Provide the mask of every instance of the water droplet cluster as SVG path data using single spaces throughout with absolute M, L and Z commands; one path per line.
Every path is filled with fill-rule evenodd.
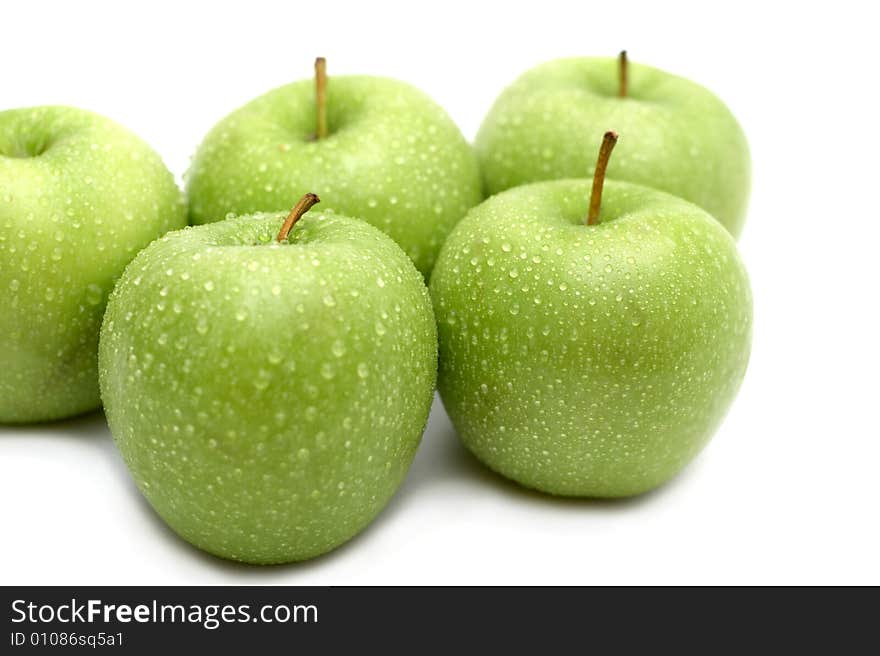
M 273 242 L 285 213 L 242 217 L 172 233 L 144 250 L 127 269 L 109 303 L 101 340 L 101 384 L 108 420 L 118 445 L 141 490 L 160 515 L 183 537 L 205 550 L 228 558 L 260 563 L 297 561 L 325 552 L 353 536 L 379 512 L 402 481 L 419 442 L 432 401 L 436 369 L 436 334 L 430 300 L 420 274 L 393 241 L 363 221 L 313 209 L 296 224 L 286 244 Z
M 118 124 L 89 112 L 67 107 L 42 107 L 0 111 L 0 336 L 0 349 L 4 358 L 0 379 L 0 422 L 44 421 L 74 415 L 98 407 L 97 353 L 99 329 L 107 295 L 124 268 L 140 249 L 165 232 L 186 225 L 186 214 L 182 196 L 158 155 L 147 144 Z
M 702 206 L 736 237 L 745 220 L 751 178 L 749 149 L 744 133 L 729 109 L 711 91 L 691 81 L 648 66 L 630 63 L 629 93 L 625 107 L 618 97 L 617 58 L 574 57 L 546 62 L 524 73 L 499 96 L 476 135 L 475 146 L 489 195 L 533 181 L 589 177 L 593 172 L 598 138 L 611 127 L 622 136 L 607 170 L 609 177 L 661 189 Z
M 222 220 L 230 210 L 240 214 L 288 209 L 307 188 L 318 192 L 325 208 L 364 219 L 384 231 L 400 245 L 427 278 L 445 237 L 467 210 L 482 200 L 482 183 L 473 150 L 443 109 L 415 87 L 395 80 L 363 76 L 330 77 L 326 96 L 330 136 L 315 141 L 314 81 L 304 80 L 275 89 L 238 109 L 215 126 L 202 143 L 186 176 L 192 222 L 197 224 Z
M 559 494 L 583 496 L 622 496 L 649 490 L 677 473 L 707 442 L 733 398 L 745 373 L 751 337 L 751 297 L 747 277 L 730 235 L 698 207 L 649 189 L 608 180 L 605 187 L 602 222 L 596 226 L 583 225 L 590 181 L 561 181 L 528 185 L 499 194 L 472 211 L 452 233 L 439 258 L 431 283 L 440 340 L 439 388 L 446 408 L 464 443 L 490 467 L 528 486 Z

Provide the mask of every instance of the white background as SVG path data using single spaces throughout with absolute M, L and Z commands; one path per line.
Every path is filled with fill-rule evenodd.
M 880 583 L 878 379 L 878 247 L 880 236 L 876 70 L 880 60 L 870 3 L 837 2 L 822 11 L 807 3 L 715 6 L 704 2 L 503 3 L 255 2 L 237 3 L 91 3 L 5 2 L 0 10 L 1 108 L 58 102 L 90 108 L 128 125 L 156 147 L 178 176 L 204 133 L 227 112 L 275 85 L 310 75 L 314 55 L 328 56 L 330 74 L 372 73 L 410 80 L 438 99 L 471 139 L 496 94 L 520 72 L 545 59 L 578 54 L 614 55 L 626 47 L 632 59 L 665 68 L 708 85 L 729 103 L 749 134 L 755 167 L 750 216 L 740 244 L 754 287 L 756 320 L 752 360 L 741 394 L 711 445 L 676 481 L 645 497 L 615 502 L 559 500 L 524 491 L 487 472 L 462 449 L 438 402 L 409 477 L 387 509 L 367 531 L 334 553 L 305 564 L 266 568 L 235 565 L 204 555 L 175 537 L 153 514 L 134 487 L 100 414 L 52 425 L 0 429 L 0 584 L 262 583 L 317 584 Z

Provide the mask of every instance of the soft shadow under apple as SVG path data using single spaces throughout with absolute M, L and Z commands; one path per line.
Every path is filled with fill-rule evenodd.
M 29 436 L 87 439 L 101 439 L 109 435 L 103 410 L 94 410 L 74 417 L 46 422 L 23 424 L 0 424 L 0 439 Z

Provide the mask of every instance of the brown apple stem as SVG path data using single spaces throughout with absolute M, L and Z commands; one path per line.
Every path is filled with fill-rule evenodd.
M 326 108 L 326 85 L 327 81 L 326 68 L 326 61 L 324 57 L 318 57 L 315 61 L 316 108 L 317 112 L 316 139 L 324 139 L 328 134 Z
M 626 98 L 628 94 L 628 59 L 626 50 L 622 50 L 619 55 L 619 64 L 618 68 L 619 78 L 619 97 Z
M 292 209 L 283 224 L 277 236 L 277 241 L 282 242 L 288 239 L 289 234 L 295 224 L 311 207 L 320 202 L 319 197 L 313 193 L 307 193 L 302 197 Z
M 609 131 L 604 134 L 597 161 L 594 172 L 590 201 L 587 219 L 587 225 L 595 225 L 599 223 L 599 219 L 602 195 L 607 166 L 612 152 L 618 139 L 617 133 Z

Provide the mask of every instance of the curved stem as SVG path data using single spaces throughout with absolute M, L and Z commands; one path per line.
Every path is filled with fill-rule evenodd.
M 610 156 L 618 139 L 617 133 L 609 131 L 604 134 L 597 161 L 594 173 L 589 208 L 587 219 L 587 225 L 595 225 L 599 223 L 599 216 L 600 212 L 602 195 L 606 171 Z
M 293 208 L 285 220 L 277 236 L 277 241 L 282 242 L 288 239 L 289 234 L 295 224 L 311 207 L 320 202 L 319 197 L 313 193 L 308 193 L 303 196 Z

